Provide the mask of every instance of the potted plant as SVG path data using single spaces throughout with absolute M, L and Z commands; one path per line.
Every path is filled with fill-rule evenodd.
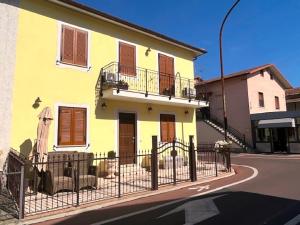
M 227 157 L 224 156 L 229 152 L 230 152 L 230 148 L 232 143 L 231 141 L 221 140 L 220 140 L 215 143 L 215 151 L 220 152 L 221 152 L 223 156 L 225 161 L 225 165 L 228 165 Z M 224 170 L 227 170 L 228 168 L 224 167 L 223 171 Z
M 116 166 L 116 152 L 114 151 L 109 151 L 107 155 L 107 174 L 109 174 L 105 177 L 109 179 L 115 178 Z
M 128 90 L 129 85 L 128 84 L 128 83 L 123 80 L 120 80 L 117 85 L 117 88 L 125 90 Z
M 116 83 L 112 82 L 104 82 L 102 87 L 103 89 L 104 90 L 105 90 L 116 87 L 117 86 Z
M 231 141 L 222 140 L 218 140 L 215 144 L 215 149 L 226 150 L 224 149 L 229 149 L 232 143 Z
M 151 156 L 149 155 L 145 156 L 144 156 L 141 163 L 141 167 L 144 168 L 145 168 L 146 171 L 151 171 Z

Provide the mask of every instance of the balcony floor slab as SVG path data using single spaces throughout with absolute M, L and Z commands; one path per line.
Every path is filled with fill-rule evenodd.
M 103 98 L 105 99 L 109 99 L 127 101 L 136 102 L 147 103 L 165 105 L 169 105 L 181 107 L 196 108 L 208 107 L 208 103 L 205 101 L 191 99 L 191 101 L 190 102 L 188 98 L 183 98 L 173 97 L 169 100 L 169 96 L 159 95 L 157 95 L 149 93 L 147 97 L 146 98 L 145 93 L 138 92 L 127 90 L 121 90 L 118 92 L 116 88 L 110 88 L 112 89 L 104 90 L 103 93 Z

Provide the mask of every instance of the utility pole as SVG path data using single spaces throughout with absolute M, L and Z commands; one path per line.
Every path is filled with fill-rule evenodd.
M 224 76 L 223 59 L 223 55 L 222 42 L 222 38 L 223 30 L 225 23 L 228 18 L 230 14 L 236 6 L 240 1 L 241 0 L 237 0 L 229 10 L 225 16 L 222 22 L 219 35 L 219 45 L 220 61 L 221 77 L 222 95 L 223 112 L 224 126 L 224 137 L 227 142 L 228 137 L 227 134 L 228 125 L 227 118 L 226 102 L 225 93 L 224 80 Z

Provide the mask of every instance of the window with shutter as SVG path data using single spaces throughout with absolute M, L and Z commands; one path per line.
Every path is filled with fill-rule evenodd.
M 77 65 L 83 66 L 87 66 L 87 32 L 78 30 L 76 30 L 76 54 L 74 59 L 74 63 Z
M 72 27 L 64 25 L 62 27 L 61 49 L 61 62 L 64 63 L 78 66 L 87 67 L 88 49 L 88 32 Z
M 175 115 L 167 114 L 161 114 L 160 117 L 160 123 L 161 137 L 161 141 L 164 142 L 171 142 L 176 138 L 175 129 Z
M 275 96 L 275 109 L 280 109 L 280 105 L 279 98 L 278 96 Z
M 174 70 L 174 58 L 162 54 L 158 54 L 159 68 L 159 78 L 160 94 L 165 95 L 174 95 L 175 93 L 175 89 Z
M 258 93 L 259 101 L 259 105 L 260 107 L 264 107 L 264 94 L 261 92 Z
M 122 73 L 128 75 L 135 76 L 136 74 L 136 49 L 134 45 L 132 45 L 125 43 L 120 42 L 119 45 L 119 57 L 120 69 L 120 73 Z
M 62 29 L 62 36 L 61 41 L 62 39 L 61 48 L 61 61 L 65 63 L 72 64 L 73 64 L 74 52 L 74 45 L 75 33 L 75 29 L 71 27 L 67 26 L 63 26 Z
M 84 108 L 62 107 L 59 107 L 59 114 L 58 135 L 58 145 L 63 146 L 76 146 L 85 145 L 86 143 L 86 109 Z
M 64 107 L 60 107 L 59 110 L 59 123 L 58 136 L 59 134 L 58 140 L 58 144 L 61 145 L 71 145 L 72 143 L 71 137 L 72 125 L 72 109 L 70 108 Z
M 85 145 L 86 143 L 86 109 L 82 108 L 74 108 L 73 111 L 73 144 L 76 145 Z

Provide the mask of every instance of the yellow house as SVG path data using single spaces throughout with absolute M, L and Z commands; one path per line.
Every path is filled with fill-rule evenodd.
M 205 53 L 203 49 L 191 46 L 182 42 L 69 0 L 15 0 L 2 2 L 0 6 L 1 17 L 0 40 L 0 60 L 5 59 L 5 64 L 0 67 L 1 78 L 0 97 L 5 101 L 1 101 L 0 116 L 1 125 L 0 134 L 0 149 L 6 150 L 11 147 L 27 154 L 33 147 L 37 134 L 38 115 L 44 107 L 51 107 L 53 118 L 49 131 L 48 150 L 65 151 L 70 150 L 96 152 L 107 152 L 113 150 L 118 154 L 125 153 L 135 153 L 145 149 L 151 149 L 151 136 L 158 135 L 159 141 L 166 142 L 176 138 L 188 141 L 188 135 L 196 136 L 196 126 L 195 109 L 206 106 L 206 102 L 195 100 L 194 81 L 194 59 Z

